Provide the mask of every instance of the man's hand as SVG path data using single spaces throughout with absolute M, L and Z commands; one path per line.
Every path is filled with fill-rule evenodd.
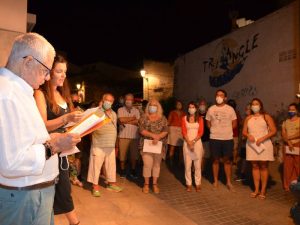
M 78 143 L 82 140 L 81 139 L 79 134 L 61 133 L 53 133 L 51 134 L 50 135 L 51 139 L 49 141 L 52 148 L 52 150 L 54 153 L 58 153 L 64 151 L 69 150 L 75 147 L 77 143 Z

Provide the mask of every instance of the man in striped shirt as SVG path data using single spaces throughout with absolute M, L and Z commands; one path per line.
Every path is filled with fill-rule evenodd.
M 138 126 L 137 126 L 140 115 L 139 110 L 133 106 L 134 96 L 130 93 L 125 96 L 125 106 L 118 109 L 119 129 L 119 155 L 121 172 L 120 174 L 121 178 L 126 178 L 126 171 L 125 169 L 128 150 L 130 154 L 131 170 L 130 176 L 135 179 L 137 178 L 136 173 L 136 164 L 138 156 L 138 140 L 139 136 L 138 131 Z
M 87 180 L 93 184 L 92 195 L 95 197 L 100 197 L 100 187 L 98 184 L 100 173 L 103 164 L 104 162 L 106 177 L 106 181 L 108 182 L 107 189 L 112 191 L 119 192 L 124 189 L 116 185 L 116 167 L 115 150 L 115 146 L 117 135 L 117 116 L 115 112 L 111 108 L 114 101 L 113 95 L 109 93 L 103 94 L 102 100 L 98 106 L 102 109 L 107 117 L 111 119 L 111 121 L 100 128 L 96 130 L 92 133 L 92 145 L 91 147 L 90 158 L 88 176 Z

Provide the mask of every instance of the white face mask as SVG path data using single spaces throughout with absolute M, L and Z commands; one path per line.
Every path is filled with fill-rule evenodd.
M 260 110 L 260 106 L 258 105 L 252 105 L 251 108 L 251 110 L 255 113 L 259 112 Z
M 156 113 L 158 108 L 156 107 L 158 106 L 149 106 L 149 113 L 152 113 L 150 114 L 155 113 Z
M 194 113 L 195 115 L 196 109 L 197 108 L 189 108 L 188 110 L 189 114 L 193 115 Z
M 225 101 L 224 100 L 222 97 L 218 96 L 216 98 L 216 102 L 217 104 L 221 104 Z
M 102 106 L 104 110 L 107 110 L 111 108 L 112 104 L 112 103 L 108 101 L 104 101 L 103 104 L 103 106 Z

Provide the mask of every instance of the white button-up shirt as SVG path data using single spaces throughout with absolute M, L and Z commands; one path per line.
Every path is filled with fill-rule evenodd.
M 140 138 L 139 137 L 138 130 L 138 126 L 136 125 L 129 124 L 125 124 L 123 125 L 119 125 L 119 138 L 134 139 Z M 125 106 L 118 109 L 118 118 L 123 117 L 133 117 L 135 116 L 138 121 L 140 118 L 140 113 L 138 109 L 134 107 L 132 107 L 129 111 Z
M 43 144 L 50 137 L 36 105 L 33 95 L 33 90 L 31 86 L 18 76 L 5 68 L 0 68 L 0 183 L 7 186 L 22 187 L 35 184 L 53 180 L 58 174 L 58 159 L 57 154 L 53 156 L 49 159 L 45 161 L 45 148 Z

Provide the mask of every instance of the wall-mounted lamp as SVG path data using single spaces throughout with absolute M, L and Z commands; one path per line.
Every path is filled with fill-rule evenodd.
M 145 70 L 141 70 L 140 73 L 143 78 L 145 77 L 146 73 L 146 71 Z
M 77 83 L 76 86 L 76 87 L 79 91 L 81 87 L 81 84 Z
M 146 78 L 146 72 L 143 68 L 140 72 L 142 78 L 146 80 L 147 82 L 147 98 L 149 101 L 149 80 L 147 76 Z

